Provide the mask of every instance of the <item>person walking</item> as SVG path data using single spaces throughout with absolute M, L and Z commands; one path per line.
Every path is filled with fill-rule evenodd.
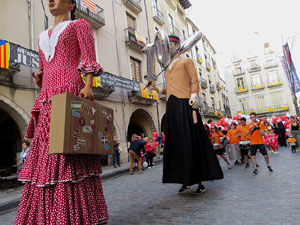
M 254 167 L 253 174 L 253 175 L 257 175 L 258 173 L 256 161 L 256 155 L 258 149 L 260 152 L 264 157 L 267 167 L 270 172 L 274 172 L 270 165 L 269 161 L 269 157 L 265 147 L 263 137 L 262 137 L 264 133 L 264 124 L 256 120 L 256 113 L 252 112 L 250 115 L 251 123 L 249 123 L 246 127 L 246 132 L 247 130 L 246 136 L 250 135 L 250 147 L 251 159 Z
M 300 142 L 300 124 L 297 119 L 296 120 L 294 116 L 290 116 L 292 117 L 290 118 L 291 122 L 289 128 L 289 135 L 293 135 L 296 140 L 296 148 L 298 149 Z
M 292 153 L 296 153 L 296 139 L 293 135 L 289 135 L 288 141 L 290 145 L 290 148 Z
M 116 162 L 118 166 L 121 167 L 120 162 L 120 158 L 119 145 L 120 145 L 118 141 L 116 136 L 114 136 L 114 146 L 113 161 L 113 167 L 116 168 L 117 168 L 116 166 Z
M 211 128 L 211 132 L 209 134 L 209 137 L 213 147 L 217 156 L 219 156 L 224 160 L 227 165 L 228 169 L 230 169 L 232 168 L 230 163 L 225 155 L 225 149 L 221 142 L 221 139 L 224 139 L 225 135 L 219 131 L 217 130 L 216 126 L 212 126 Z M 209 132 L 209 128 L 208 131 Z
M 130 164 L 130 170 L 129 174 L 132 175 L 134 174 L 133 170 L 135 162 L 134 162 L 136 157 L 138 168 L 138 173 L 141 174 L 143 173 L 142 168 L 141 157 L 141 153 L 144 149 L 144 144 L 145 144 L 143 140 L 138 138 L 139 137 L 135 134 L 133 134 L 132 137 L 132 141 L 129 148 Z
M 92 85 L 93 77 L 101 75 L 103 71 L 102 67 L 96 62 L 96 57 L 93 32 L 89 23 L 83 19 L 75 20 L 76 0 L 50 0 L 48 4 L 49 10 L 54 17 L 54 26 L 42 32 L 39 37 L 39 73 L 32 74 L 36 83 L 41 89 L 32 109 L 32 115 L 25 136 L 28 140 L 33 138 L 29 152 L 18 179 L 25 183 L 14 224 L 47 224 L 107 224 L 109 218 L 103 192 L 100 174 L 102 173 L 100 157 L 95 155 L 77 155 L 49 154 L 49 126 L 51 118 L 51 100 L 54 95 L 65 93 L 73 94 L 93 101 Z M 81 74 L 86 77 L 86 83 L 84 84 Z
M 178 183 L 182 185 L 178 192 L 183 192 L 187 187 L 198 183 L 198 187 L 195 193 L 200 193 L 206 191 L 202 181 L 206 181 L 219 179 L 223 179 L 223 173 L 218 160 L 213 150 L 208 137 L 204 129 L 202 120 L 198 110 L 199 82 L 196 69 L 192 59 L 183 57 L 178 54 L 180 47 L 180 38 L 174 35 L 169 35 L 170 46 L 171 62 L 165 71 L 166 85 L 162 90 L 155 87 L 153 81 L 149 81 L 150 89 L 156 90 L 162 94 L 166 94 L 167 103 L 166 110 L 166 136 L 163 157 L 163 183 Z
M 240 119 L 240 123 L 237 127 L 237 133 L 240 137 L 239 146 L 241 153 L 242 156 L 244 160 L 245 166 L 245 168 L 248 168 L 250 166 L 249 163 L 249 157 L 250 141 L 250 137 L 246 135 L 247 133 L 246 123 L 246 119 L 245 117 L 241 117 Z
M 240 159 L 241 159 L 241 155 L 240 150 L 238 145 L 241 137 L 238 133 L 236 122 L 231 124 L 231 128 L 228 132 L 226 136 L 228 144 L 227 147 L 227 152 L 229 156 L 229 160 L 235 161 L 235 164 L 238 164 Z

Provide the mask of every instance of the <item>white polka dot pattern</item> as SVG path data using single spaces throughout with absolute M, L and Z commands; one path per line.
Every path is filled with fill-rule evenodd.
M 85 20 L 81 19 L 73 23 L 70 23 L 60 35 L 56 48 L 55 57 L 49 62 L 46 61 L 43 52 L 39 50 L 40 58 L 40 67 L 43 71 L 43 80 L 41 92 L 38 97 L 32 109 L 32 116 L 25 137 L 33 139 L 29 153 L 19 177 L 20 181 L 26 182 L 22 195 L 16 219 L 15 224 L 98 224 L 106 224 L 108 220 L 107 206 L 104 198 L 100 176 L 102 170 L 99 156 L 86 155 L 82 156 L 78 155 L 48 155 L 49 145 L 49 132 L 51 109 L 51 97 L 57 94 L 68 93 L 78 95 L 84 84 L 80 76 L 81 73 L 94 73 L 99 76 L 103 71 L 101 67 L 95 60 L 95 52 L 94 41 L 91 27 Z

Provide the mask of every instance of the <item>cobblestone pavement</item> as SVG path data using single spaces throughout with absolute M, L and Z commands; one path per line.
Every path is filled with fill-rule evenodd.
M 180 194 L 177 192 L 181 185 L 174 184 L 161 184 L 162 170 L 162 165 L 159 165 L 154 168 L 146 170 L 144 174 L 136 174 L 132 176 L 126 175 L 113 179 L 105 181 L 103 184 L 110 215 L 110 224 L 118 225 L 123 224 L 131 225 L 140 224 L 175 225 L 188 224 L 232 224 L 236 225 L 253 224 L 264 225 L 262 224 L 277 225 L 300 224 L 300 152 L 296 154 L 292 154 L 288 148 L 282 148 L 279 155 L 271 155 L 271 164 L 274 170 L 273 173 L 268 172 L 262 157 L 259 153 L 257 156 L 259 165 L 259 173 L 256 177 L 252 175 L 253 168 L 244 169 L 244 165 L 234 165 L 232 169 L 228 170 L 224 162 L 220 161 L 224 171 L 225 179 L 217 181 L 204 183 L 206 187 L 207 191 L 199 195 L 196 195 L 190 192 L 196 189 L 196 186 L 191 187 L 191 191 Z M 0 225 L 12 224 L 16 213 L 16 209 L 0 216 Z

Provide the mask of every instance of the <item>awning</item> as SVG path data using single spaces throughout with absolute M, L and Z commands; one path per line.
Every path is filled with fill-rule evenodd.
M 192 6 L 192 5 L 189 0 L 179 0 L 180 3 L 184 9 L 187 9 Z

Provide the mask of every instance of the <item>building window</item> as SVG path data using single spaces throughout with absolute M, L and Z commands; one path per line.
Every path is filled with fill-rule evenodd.
M 261 86 L 262 84 L 261 85 L 262 81 L 261 83 L 261 78 L 259 73 L 255 74 L 254 73 L 251 77 L 252 82 L 252 86 Z
M 132 57 L 130 57 L 131 74 L 132 80 L 139 81 L 137 82 L 142 82 L 143 80 L 142 81 L 141 68 L 141 61 L 138 60 Z
M 174 30 L 174 23 L 173 18 L 169 13 L 169 20 L 172 33 Z
M 200 78 L 200 82 L 202 82 L 203 77 L 202 76 L 202 72 L 200 68 L 198 68 L 199 78 Z
M 256 110 L 257 112 L 264 111 L 266 107 L 265 106 L 264 95 L 256 95 L 258 96 L 254 96 L 256 106 Z
M 196 54 L 197 61 L 200 57 L 199 52 L 199 50 L 197 46 L 195 46 Z
M 153 5 L 157 10 L 158 8 L 158 4 L 157 0 L 153 0 Z
M 134 17 L 128 13 L 126 13 L 127 21 L 127 23 L 128 27 L 133 29 L 136 30 L 136 21 L 135 17 Z
M 281 109 L 282 107 L 282 92 L 275 92 L 271 94 L 272 98 L 272 102 L 273 104 L 272 108 L 277 109 Z
M 184 30 L 182 30 L 184 42 L 186 39 L 186 35 Z
M 241 98 L 240 100 L 239 98 L 240 107 L 243 114 L 245 114 L 249 113 L 249 103 L 248 105 L 249 98 Z
M 202 96 L 205 107 L 207 103 L 206 98 L 206 94 L 204 93 L 202 93 Z
M 238 89 L 245 89 L 245 85 L 244 78 L 242 77 L 236 79 L 236 84 Z
M 212 107 L 215 108 L 215 101 L 213 97 L 211 97 Z
M 278 75 L 276 70 L 269 70 L 271 71 L 267 71 L 267 72 L 269 83 L 278 82 Z

